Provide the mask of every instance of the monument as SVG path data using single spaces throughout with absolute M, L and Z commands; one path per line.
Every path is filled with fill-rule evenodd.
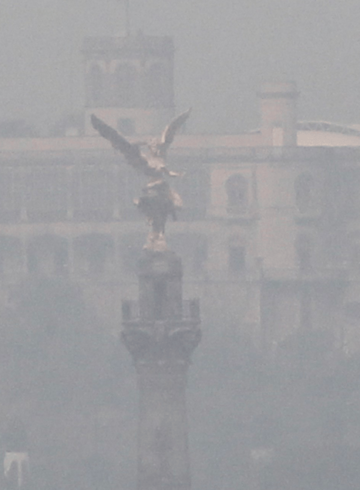
M 180 175 L 166 168 L 166 152 L 174 138 L 177 130 L 188 118 L 190 111 L 186 111 L 168 125 L 159 141 L 129 143 L 123 136 L 93 115 L 92 122 L 95 129 L 123 153 L 129 164 L 151 178 L 135 203 L 147 219 L 151 227 L 139 264 L 139 302 L 123 301 L 123 324 L 122 339 L 133 358 L 137 373 L 139 393 L 138 460 L 138 490 L 188 490 L 191 486 L 185 392 L 188 369 L 191 355 L 201 339 L 199 302 L 195 299 L 186 301 L 182 300 L 182 268 L 181 259 L 167 247 L 165 237 L 165 224 L 169 214 L 176 220 L 176 214 L 181 205 L 181 198 L 169 185 L 166 178 Z M 140 153 L 140 147 L 147 145 L 148 153 Z

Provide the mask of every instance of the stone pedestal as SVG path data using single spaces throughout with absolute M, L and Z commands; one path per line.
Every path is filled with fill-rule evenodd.
M 137 372 L 140 397 L 138 437 L 138 490 L 183 489 L 190 489 L 190 469 L 188 447 L 188 431 L 186 413 L 186 399 L 185 395 L 187 372 L 191 355 L 201 339 L 199 308 L 198 300 L 182 301 L 182 274 L 181 261 L 172 251 L 158 252 L 144 251 L 140 264 L 139 275 L 139 302 L 123 301 L 123 327 L 122 338 L 134 360 Z

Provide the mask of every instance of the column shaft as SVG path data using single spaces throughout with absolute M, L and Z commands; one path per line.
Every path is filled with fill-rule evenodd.
M 138 368 L 138 384 L 140 396 L 139 405 L 138 452 L 138 490 L 181 489 L 190 490 L 190 468 L 188 448 L 188 438 L 185 391 L 186 385 L 186 371 L 175 372 L 166 365 L 154 371 L 148 372 Z

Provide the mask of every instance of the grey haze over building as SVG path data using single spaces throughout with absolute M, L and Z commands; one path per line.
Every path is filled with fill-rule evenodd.
M 360 44 L 358 22 L 360 15 L 360 3 L 354 0 L 254 0 L 250 1 L 218 0 L 130 0 L 131 31 L 142 29 L 148 34 L 170 35 L 174 37 L 176 49 L 176 101 L 179 111 L 192 105 L 194 109 L 190 129 L 197 132 L 236 132 L 258 126 L 255 98 L 256 89 L 262 81 L 272 79 L 295 79 L 302 93 L 300 119 L 330 120 L 349 124 L 359 123 L 360 103 Z M 0 52 L 0 91 L 1 119 L 22 118 L 29 122 L 37 120 L 45 128 L 67 113 L 81 110 L 84 102 L 81 46 L 85 36 L 124 34 L 125 25 L 121 0 L 8 0 L 2 0 L 0 7 L 0 38 L 2 48 Z

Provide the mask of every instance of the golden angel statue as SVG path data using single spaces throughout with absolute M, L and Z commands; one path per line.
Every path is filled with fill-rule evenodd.
M 92 114 L 91 119 L 93 126 L 101 136 L 110 141 L 113 147 L 121 152 L 130 165 L 151 179 L 142 190 L 143 194 L 135 203 L 151 225 L 152 229 L 148 237 L 146 248 L 159 251 L 166 249 L 166 244 L 164 235 L 167 218 L 169 214 L 176 220 L 178 211 L 182 206 L 181 196 L 172 189 L 166 179 L 167 176 L 172 177 L 182 176 L 182 174 L 170 171 L 166 165 L 167 151 L 174 139 L 176 133 L 189 117 L 191 108 L 175 118 L 165 129 L 160 137 L 147 142 L 142 141 L 131 143 L 117 131 Z M 147 154 L 141 151 L 142 145 L 147 147 Z

